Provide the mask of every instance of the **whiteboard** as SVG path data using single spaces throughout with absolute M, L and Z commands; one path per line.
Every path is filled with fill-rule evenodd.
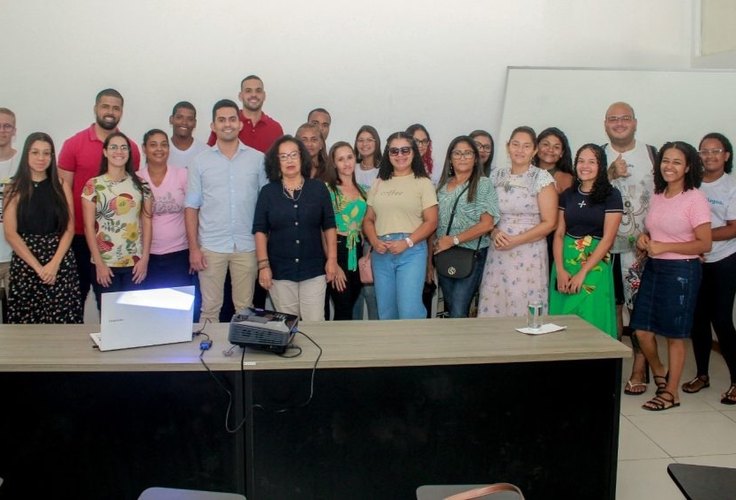
M 538 133 L 545 128 L 555 125 L 568 135 L 573 155 L 579 146 L 589 142 L 600 144 L 608 142 L 603 125 L 606 110 L 612 102 L 627 101 L 634 109 L 638 119 L 636 139 L 659 147 L 667 141 L 683 140 L 696 146 L 704 134 L 711 132 L 721 132 L 736 144 L 736 72 L 723 70 L 660 70 L 530 67 L 508 67 L 501 127 L 498 142 L 497 166 L 508 164 L 507 155 L 501 153 L 500 144 L 505 144 L 514 128 L 520 125 L 530 125 Z

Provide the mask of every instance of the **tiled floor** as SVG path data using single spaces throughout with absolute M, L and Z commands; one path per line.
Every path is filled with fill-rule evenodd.
M 711 358 L 710 376 L 711 387 L 696 394 L 680 393 L 681 406 L 662 412 L 650 412 L 642 409 L 641 405 L 654 395 L 654 384 L 650 382 L 647 394 L 639 396 L 627 396 L 622 391 L 617 489 L 617 500 L 675 500 L 684 498 L 667 473 L 667 465 L 674 462 L 736 468 L 736 407 L 720 404 L 721 393 L 728 389 L 730 382 L 728 372 L 720 354 L 713 352 Z M 688 340 L 688 355 L 683 379 L 688 380 L 695 375 L 695 363 Z M 631 367 L 632 359 L 624 360 L 622 385 L 626 383 Z M 667 360 L 664 343 L 660 341 L 660 355 L 663 360 Z M 623 341 L 630 345 L 629 338 Z

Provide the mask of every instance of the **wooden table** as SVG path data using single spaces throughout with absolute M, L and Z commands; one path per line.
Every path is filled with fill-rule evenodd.
M 28 481 L 45 475 L 47 484 L 85 499 L 102 497 L 135 498 L 145 487 L 158 486 L 245 492 L 248 499 L 351 498 L 410 498 L 421 484 L 467 484 L 506 481 L 518 484 L 529 498 L 615 498 L 621 359 L 631 351 L 576 317 L 554 317 L 554 322 L 569 326 L 565 332 L 530 337 L 514 331 L 520 319 L 486 319 L 301 323 L 301 329 L 323 348 L 310 403 L 298 408 L 310 394 L 310 374 L 319 351 L 301 335 L 294 341 L 304 350 L 299 358 L 284 359 L 265 352 L 246 352 L 244 372 L 240 371 L 240 352 L 227 358 L 227 324 L 209 325 L 205 331 L 215 340 L 203 358 L 239 399 L 229 420 L 232 426 L 244 415 L 244 431 L 231 435 L 223 429 L 227 399 L 199 361 L 199 341 L 103 353 L 93 349 L 87 334 L 95 326 L 0 327 L 0 385 L 4 392 L 0 424 L 0 473 L 5 491 L 28 491 Z

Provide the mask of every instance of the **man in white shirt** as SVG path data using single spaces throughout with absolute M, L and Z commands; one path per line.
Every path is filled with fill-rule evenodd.
M 0 107 L 0 292 L 3 304 L 3 317 L 5 317 L 5 307 L 7 294 L 9 270 L 12 251 L 4 236 L 4 229 L 2 224 L 3 194 L 5 186 L 15 174 L 17 168 L 18 158 L 17 152 L 12 143 L 16 133 L 16 118 L 14 112 L 7 108 Z
M 188 168 L 196 156 L 209 147 L 206 144 L 194 138 L 193 133 L 197 125 L 196 110 L 194 106 L 188 101 L 179 101 L 174 107 L 169 122 L 172 127 L 169 156 L 169 165 Z

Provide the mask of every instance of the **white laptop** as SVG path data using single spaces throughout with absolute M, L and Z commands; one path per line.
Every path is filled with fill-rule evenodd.
M 89 335 L 102 352 L 103 351 L 191 341 L 193 329 L 194 286 L 105 293 L 101 294 L 101 317 L 100 332 Z

